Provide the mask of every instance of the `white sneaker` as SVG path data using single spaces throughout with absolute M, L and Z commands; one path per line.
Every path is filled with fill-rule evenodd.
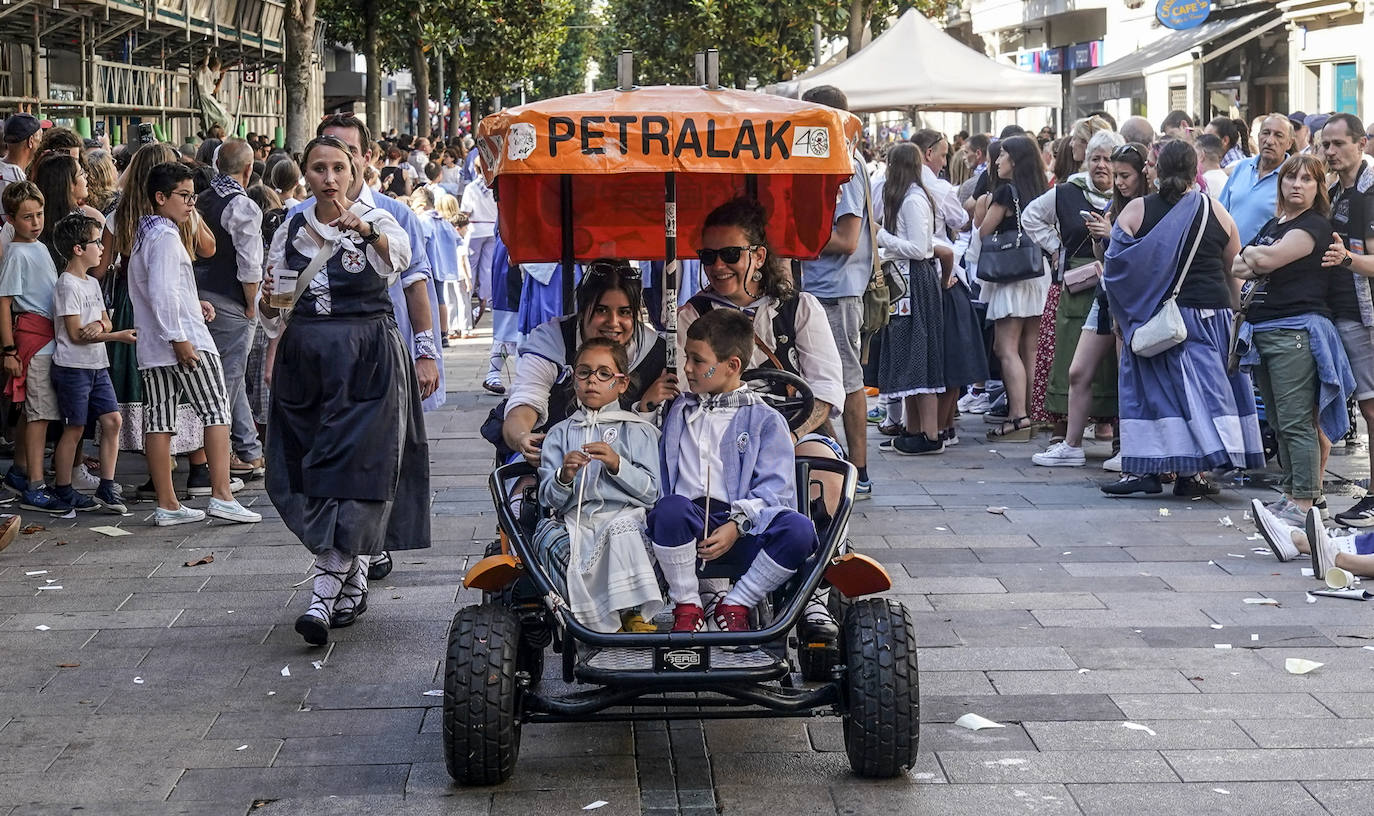
M 1106 460 L 1102 465 L 1102 470 L 1109 472 L 1114 472 L 1118 473 L 1122 472 L 1122 455 L 1119 453 Z
M 262 520 L 261 515 L 245 508 L 236 500 L 226 502 L 211 497 L 207 511 L 210 516 L 239 523 L 256 523 Z
M 1295 528 L 1282 521 L 1272 513 L 1257 499 L 1251 499 L 1251 511 L 1258 531 L 1280 562 L 1287 562 L 1298 557 L 1300 553 L 1292 541 L 1292 534 Z
M 966 405 L 962 399 L 958 406 L 959 410 L 964 413 L 975 414 L 986 414 L 990 409 L 990 401 L 987 392 L 985 391 L 975 394 L 971 392 L 965 398 L 969 400 Z
M 1046 451 L 1032 455 L 1032 461 L 1035 465 L 1047 467 L 1083 467 L 1087 461 L 1082 447 L 1074 447 L 1065 442 L 1059 442 L 1051 445 Z
M 100 484 L 100 480 L 98 476 L 90 472 L 86 465 L 83 463 L 74 467 L 72 473 L 72 486 L 76 489 L 83 491 L 92 491 L 98 488 Z
M 206 518 L 205 512 L 182 504 L 177 510 L 169 510 L 159 507 L 155 510 L 154 522 L 155 526 L 170 526 L 200 522 Z

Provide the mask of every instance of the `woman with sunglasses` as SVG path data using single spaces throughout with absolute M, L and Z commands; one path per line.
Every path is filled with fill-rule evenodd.
M 389 286 L 410 264 L 411 243 L 404 229 L 389 212 L 346 197 L 356 173 L 348 145 L 333 135 L 315 137 L 304 149 L 302 166 L 315 203 L 302 207 L 277 230 L 266 260 L 270 276 L 295 278 L 295 285 L 283 293 L 264 281 L 261 311 L 269 333 L 280 336 L 274 367 L 268 428 L 266 491 L 285 524 L 315 556 L 312 594 L 308 609 L 296 620 L 295 629 L 312 646 L 327 643 L 329 630 L 350 625 L 366 610 L 369 558 L 389 551 L 427 548 L 430 544 L 428 451 L 415 366 L 396 326 Z M 271 303 L 283 294 L 293 303 L 284 314 Z
M 572 414 L 575 409 L 573 371 L 576 350 L 587 340 L 599 336 L 625 347 L 629 362 L 628 387 L 618 400 L 622 408 L 649 411 L 678 394 L 676 379 L 667 369 L 666 341 L 640 320 L 642 305 L 641 270 L 622 260 L 602 259 L 588 264 L 576 292 L 576 312 L 538 325 L 522 344 L 509 399 L 490 414 L 482 435 L 496 446 L 498 460 L 503 464 L 521 459 L 539 466 L 542 442 L 548 429 Z
M 1043 417 L 1055 421 L 1055 443 L 1062 442 L 1067 432 L 1066 418 L 1069 413 L 1069 371 L 1087 316 L 1095 300 L 1095 281 L 1075 292 L 1068 289 L 1065 280 L 1074 280 L 1069 271 L 1088 267 L 1100 269 L 1089 224 L 1102 219 L 1112 202 L 1112 154 L 1123 142 L 1120 134 L 1103 128 L 1089 135 L 1077 170 L 1025 207 L 1024 222 L 1027 234 L 1043 249 L 1056 257 L 1055 271 L 1042 321 L 1042 340 L 1053 335 L 1044 345 L 1045 356 L 1037 355 L 1032 411 L 1038 397 Z M 1092 385 L 1090 415 L 1106 420 L 1116 416 L 1116 362 L 1100 356 Z M 1080 122 L 1074 133 L 1092 127 Z
M 771 253 L 765 233 L 766 213 L 757 201 L 740 197 L 715 208 L 705 220 L 697 253 L 701 263 L 702 290 L 678 311 L 678 360 L 682 361 L 687 328 L 701 315 L 715 308 L 735 308 L 750 314 L 754 319 L 756 344 L 749 368 L 775 367 L 801 377 L 810 385 L 816 399 L 813 413 L 792 434 L 798 441 L 808 438 L 832 417 L 837 417 L 846 397 L 840 379 L 841 362 L 830 327 L 820 302 L 808 293 L 798 291 L 781 259 Z M 831 455 L 835 449 L 821 443 Z

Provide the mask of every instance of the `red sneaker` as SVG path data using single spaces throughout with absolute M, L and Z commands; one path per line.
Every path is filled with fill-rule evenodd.
M 699 631 L 704 627 L 705 619 L 703 610 L 700 606 L 693 604 L 677 604 L 674 609 L 674 624 L 671 631 L 676 633 L 695 632 Z
M 739 632 L 750 631 L 749 620 L 749 609 L 741 605 L 718 603 L 715 608 L 714 615 L 715 622 L 721 631 L 732 632 Z

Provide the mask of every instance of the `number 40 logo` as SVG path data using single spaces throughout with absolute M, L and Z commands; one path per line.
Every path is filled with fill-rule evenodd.
M 799 127 L 792 146 L 793 154 L 801 156 L 816 158 L 828 158 L 830 154 L 830 141 L 828 129 L 824 127 Z

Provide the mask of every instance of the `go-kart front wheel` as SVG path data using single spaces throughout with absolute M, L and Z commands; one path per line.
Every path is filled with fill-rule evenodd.
M 455 615 L 450 629 L 445 668 L 443 727 L 445 759 L 451 777 L 462 785 L 490 785 L 502 782 L 511 776 L 518 757 L 520 736 L 520 689 L 516 679 L 520 634 L 520 621 L 510 610 L 499 605 L 466 606 Z
M 896 777 L 915 762 L 919 735 L 919 706 L 917 656 L 914 628 L 908 613 L 901 603 L 883 598 L 866 598 L 852 603 L 845 616 L 841 631 L 841 651 L 846 667 L 842 680 L 845 705 L 842 723 L 845 746 L 852 769 L 859 777 Z

